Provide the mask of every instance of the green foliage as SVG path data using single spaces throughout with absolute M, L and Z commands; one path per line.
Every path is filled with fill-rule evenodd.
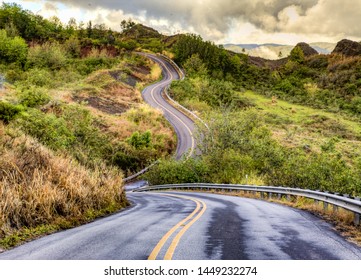
M 290 54 L 290 60 L 298 63 L 303 63 L 305 59 L 305 58 L 302 48 L 299 46 L 297 46 L 293 49 L 292 50 Z
M 27 89 L 24 89 L 20 94 L 20 104 L 27 107 L 36 107 L 41 106 L 47 104 L 50 100 L 50 96 L 49 96 L 44 88 L 40 88 L 32 86 Z
M 333 191 L 356 195 L 361 193 L 360 187 L 361 183 L 360 168 L 356 166 L 350 166 L 342 159 L 335 146 L 339 140 L 335 137 L 321 146 L 322 153 L 310 153 L 302 149 L 295 148 L 291 149 L 282 146 L 272 138 L 271 131 L 267 128 L 262 115 L 256 109 L 250 109 L 240 112 L 215 113 L 209 117 L 213 121 L 209 123 L 210 132 L 205 134 L 202 139 L 201 154 L 199 158 L 191 161 L 176 162 L 172 161 L 162 162 L 145 177 L 153 184 L 187 183 L 196 182 L 229 183 L 248 183 L 247 178 L 259 178 L 255 180 L 268 185 L 276 185 Z
M 200 160 L 194 159 L 190 159 L 186 161 L 167 160 L 169 161 L 161 161 L 147 172 L 144 176 L 147 180 L 156 185 L 161 184 L 191 183 L 206 182 L 205 179 L 208 173 L 207 166 Z
M 143 133 L 139 133 L 138 131 L 132 134 L 130 138 L 127 139 L 127 142 L 136 149 L 148 148 L 151 147 L 152 140 L 152 136 L 150 131 L 147 131 Z
M 17 37 L 12 38 L 8 36 L 5 30 L 0 30 L 0 62 L 11 63 L 20 63 L 20 64 L 25 62 L 28 50 L 28 47 L 23 38 Z
M 158 39 L 157 38 L 155 39 L 151 38 L 153 39 L 149 39 L 148 42 L 146 42 L 142 43 L 142 47 L 146 49 L 148 49 L 156 53 L 160 53 L 162 52 L 164 47 L 161 41 Z
M 67 128 L 71 133 L 75 140 L 71 148 L 71 152 L 78 161 L 87 166 L 91 166 L 95 162 L 101 160 L 110 161 L 112 146 L 109 137 L 98 128 L 97 121 L 91 114 L 89 110 L 83 108 L 77 105 L 69 105 L 61 108 L 63 109 L 62 118 L 66 123 Z
M 71 37 L 64 43 L 64 47 L 68 55 L 73 58 L 79 58 L 81 54 L 81 47 L 79 39 L 75 37 Z
M 24 109 L 23 107 L 18 105 L 14 105 L 10 103 L 3 101 L 0 100 L 0 120 L 4 121 L 5 123 L 9 123 L 9 122 L 17 117 L 19 113 L 23 111 Z
M 208 75 L 207 74 L 207 70 L 206 66 L 201 59 L 200 60 L 199 54 L 192 54 L 192 56 L 185 61 L 184 65 L 183 65 L 188 77 L 200 76 L 200 77 Z
M 59 118 L 52 114 L 46 114 L 42 112 L 37 109 L 30 109 L 22 113 L 20 117 L 16 121 L 16 126 L 20 127 L 23 131 L 37 139 L 42 143 L 52 149 L 57 150 L 64 150 L 72 145 L 75 139 L 74 135 L 71 132 L 68 128 L 66 123 L 63 118 Z
M 71 70 L 72 69 L 80 74 L 84 76 L 101 69 L 107 69 L 111 68 L 117 64 L 119 63 L 119 58 L 96 57 L 95 57 L 86 57 L 88 58 L 78 59 L 74 59 L 68 63 L 70 63 Z
M 127 20 L 122 20 L 120 24 L 121 27 L 123 31 L 126 31 L 130 29 L 134 26 L 136 25 L 134 21 L 130 18 Z
M 54 78 L 54 74 L 52 74 L 49 70 L 45 68 L 45 69 L 34 68 L 27 71 L 27 77 L 21 84 L 25 85 L 23 86 L 34 85 L 40 87 L 52 87 L 52 85 L 55 79 Z
M 42 45 L 38 45 L 34 47 L 29 49 L 29 52 L 27 62 L 27 66 L 30 68 L 49 68 L 55 70 L 59 69 L 65 66 L 67 60 L 65 50 L 57 43 L 46 43 Z
M 347 164 L 336 155 L 331 155 L 327 153 L 306 155 L 298 151 L 289 152 L 287 160 L 281 169 L 275 170 L 274 176 L 270 177 L 269 180 L 270 184 L 319 190 L 324 190 L 343 193 L 348 193 L 353 195 L 360 194 L 360 178 L 355 169 L 350 168 Z
M 245 106 L 244 100 L 242 100 L 238 94 L 234 91 L 234 84 L 228 81 L 213 79 L 206 77 L 198 77 L 191 79 L 186 79 L 182 81 L 177 81 L 172 83 L 171 92 L 172 94 L 177 100 L 182 101 L 188 99 L 198 100 L 204 102 L 213 108 L 240 108 Z
M 120 151 L 115 152 L 113 156 L 111 161 L 114 165 L 119 167 L 120 168 L 125 171 L 129 171 L 132 173 L 133 173 L 138 169 L 141 164 L 140 160 L 136 156 L 132 155 L 120 150 Z
M 127 39 L 127 40 L 116 41 L 116 44 L 120 49 L 124 49 L 128 51 L 132 51 L 136 49 L 139 45 L 135 40 L 131 39 Z

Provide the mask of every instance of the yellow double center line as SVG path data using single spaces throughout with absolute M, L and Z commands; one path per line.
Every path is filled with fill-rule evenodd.
M 187 157 L 187 159 L 191 157 L 193 155 L 195 147 L 195 142 L 193 134 L 190 128 L 186 125 L 184 121 L 183 121 L 176 115 L 171 111 L 165 107 L 156 100 L 154 95 L 154 91 L 156 88 L 155 86 L 151 91 L 151 96 L 154 102 L 161 108 L 165 111 L 166 111 L 170 114 L 176 119 L 185 127 L 189 134 L 191 138 L 192 143 L 191 144 L 191 149 Z M 161 84 L 160 84 L 159 87 L 163 85 Z
M 176 195 L 171 195 L 167 194 L 166 196 L 170 196 L 185 199 L 194 201 L 196 203 L 196 207 L 194 211 L 188 216 L 177 224 L 166 233 L 161 239 L 153 250 L 147 260 L 156 260 L 159 253 L 167 241 L 179 228 L 183 227 L 176 235 L 173 239 L 166 252 L 164 256 L 164 260 L 171 260 L 178 244 L 181 238 L 190 227 L 203 215 L 206 210 L 206 205 L 203 201 L 196 199 L 184 196 Z

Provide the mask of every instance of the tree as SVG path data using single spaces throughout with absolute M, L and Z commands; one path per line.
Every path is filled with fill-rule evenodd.
M 188 58 L 184 64 L 184 69 L 185 69 L 188 76 L 206 76 L 207 74 L 207 68 L 206 66 L 201 59 L 200 60 L 199 54 L 193 54 L 189 59 Z
M 87 32 L 87 36 L 88 38 L 92 38 L 93 30 L 92 21 L 89 21 L 87 25 L 87 29 L 86 27 Z
M 128 20 L 122 20 L 120 24 L 121 28 L 123 32 L 128 30 L 137 24 L 133 21 L 132 20 L 130 17 Z
M 26 59 L 28 50 L 28 47 L 25 41 L 25 40 L 20 37 L 17 36 L 13 38 L 8 37 L 8 36 L 5 30 L 0 30 L 0 61 L 2 61 L 6 63 L 24 63 Z
M 60 44 L 55 42 L 56 43 L 47 43 L 40 46 L 40 45 L 30 48 L 28 56 L 27 66 L 30 68 L 34 67 L 35 68 L 49 68 L 53 70 L 59 69 L 65 65 L 66 61 L 66 54 L 64 50 Z
M 301 47 L 297 46 L 291 51 L 290 56 L 290 60 L 298 63 L 303 63 L 305 59 L 303 51 Z

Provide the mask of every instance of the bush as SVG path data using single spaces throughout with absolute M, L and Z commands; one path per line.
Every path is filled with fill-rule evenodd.
M 107 69 L 111 68 L 117 64 L 118 62 L 119 64 L 119 60 L 118 58 L 96 57 L 87 57 L 89 58 L 79 59 L 75 59 L 70 62 L 73 69 L 80 73 L 82 75 L 87 75 L 95 71 L 102 69 Z
M 53 70 L 59 69 L 65 66 L 67 60 L 65 51 L 60 44 L 56 43 L 44 43 L 46 44 L 36 46 L 29 49 L 27 65 L 28 68 L 49 68 Z
M 75 139 L 74 135 L 71 132 L 67 127 L 65 120 L 62 118 L 58 118 L 52 114 L 45 114 L 40 111 L 36 109 L 30 109 L 26 112 L 23 112 L 21 116 L 17 120 L 16 125 L 20 127 L 23 131 L 37 139 L 43 144 L 49 147 L 54 150 L 64 150 L 72 145 Z
M 25 40 L 20 37 L 11 38 L 7 36 L 7 34 L 5 30 L 0 30 L 0 61 L 2 61 L 6 63 L 24 63 L 26 59 L 28 50 L 28 47 L 25 41 Z
M 138 131 L 132 134 L 130 138 L 127 139 L 127 142 L 136 149 L 148 148 L 151 147 L 152 137 L 150 130 L 143 133 L 139 133 Z
M 63 112 L 62 117 L 66 124 L 67 128 L 75 138 L 70 150 L 74 157 L 86 166 L 91 166 L 98 161 L 106 161 L 111 163 L 113 152 L 113 146 L 110 141 L 110 138 L 97 127 L 97 120 L 91 115 L 90 111 L 83 108 L 77 105 L 69 105 L 62 108 Z
M 178 161 L 174 160 L 166 161 L 162 161 L 151 169 L 143 176 L 154 185 L 163 184 L 192 183 L 202 182 L 206 182 L 206 178 L 208 173 L 206 164 L 204 165 L 203 161 L 195 159 L 190 159 L 186 161 Z
M 24 230 L 26 234 L 32 229 L 40 226 L 58 230 L 77 225 L 104 214 L 112 212 L 127 204 L 121 182 L 122 174 L 116 169 L 99 164 L 95 170 L 90 170 L 78 164 L 66 155 L 57 155 L 28 136 L 15 137 L 15 141 L 10 141 L 10 137 L 6 136 L 6 144 L 0 138 L 0 207 L 2 211 L 0 217 L 0 245 L 15 245 L 4 243 L 4 237 L 11 237 L 20 232 L 16 230 Z M 24 236 L 29 239 L 29 234 Z
M 18 114 L 24 110 L 24 108 L 23 107 L 18 105 L 14 105 L 10 103 L 2 101 L 0 101 L 0 120 L 5 121 L 3 122 L 8 123 L 15 118 Z
M 73 58 L 79 58 L 81 54 L 81 47 L 79 39 L 75 38 L 76 37 L 72 37 L 68 39 L 64 44 L 65 49 L 68 55 Z
M 28 107 L 34 107 L 41 106 L 47 104 L 50 100 L 50 96 L 47 94 L 45 89 L 32 86 L 28 89 L 24 89 L 21 93 L 20 96 L 20 103 L 25 106 Z
M 41 87 L 47 87 L 45 86 L 51 87 L 52 84 L 54 80 L 54 74 L 53 74 L 49 71 L 45 69 L 40 69 L 36 68 L 28 71 L 28 77 L 26 81 L 27 84 L 34 85 Z

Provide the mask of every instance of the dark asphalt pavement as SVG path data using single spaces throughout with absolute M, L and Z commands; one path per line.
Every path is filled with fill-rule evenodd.
M 203 193 L 175 192 L 168 192 L 169 196 L 164 193 L 127 193 L 133 204 L 131 208 L 113 215 L 79 227 L 50 235 L 28 243 L 0 255 L 0 259 L 43 259 L 47 260 L 70 259 L 88 260 L 93 259 L 146 260 L 158 246 L 157 259 L 164 259 L 173 244 L 176 244 L 170 259 L 203 260 L 233 259 L 274 260 L 302 259 L 306 260 L 323 259 L 329 260 L 338 259 L 361 259 L 361 249 L 338 234 L 329 224 L 309 213 L 273 203 L 259 200 Z M 161 239 L 164 244 L 159 246 Z M 175 230 L 169 235 L 171 229 Z
M 174 128 L 177 135 L 177 139 L 178 143 L 176 153 L 176 158 L 178 159 L 185 155 L 191 156 L 194 152 L 196 148 L 196 141 L 194 137 L 195 126 L 192 120 L 184 114 L 176 109 L 165 100 L 162 95 L 162 92 L 172 81 L 180 78 L 177 72 L 171 63 L 160 57 L 149 54 L 144 54 L 149 58 L 158 63 L 162 69 L 162 73 L 163 77 L 161 81 L 145 88 L 142 93 L 143 99 L 151 106 L 161 110 L 166 118 Z

